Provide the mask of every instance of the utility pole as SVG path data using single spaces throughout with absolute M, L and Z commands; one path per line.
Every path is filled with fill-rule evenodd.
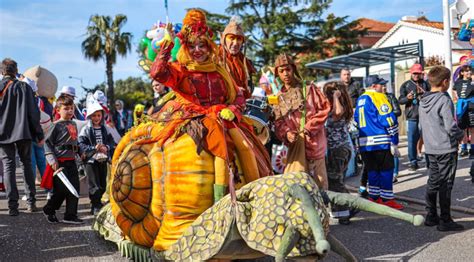
M 451 38 L 450 18 L 449 9 L 449 5 L 448 0 L 443 0 L 443 17 L 444 33 L 443 31 L 444 36 L 445 62 L 445 67 L 447 67 L 451 72 L 452 73 L 452 59 Z M 451 80 L 448 92 L 451 96 L 452 90 L 453 84 Z

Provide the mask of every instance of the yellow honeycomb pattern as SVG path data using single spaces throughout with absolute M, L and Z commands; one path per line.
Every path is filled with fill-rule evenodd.
M 237 193 L 237 204 L 232 206 L 229 195 L 224 198 L 202 214 L 183 234 L 181 238 L 164 253 L 165 259 L 176 260 L 207 260 L 217 255 L 225 243 L 232 226 L 236 226 L 244 242 L 251 248 L 265 254 L 275 256 L 286 228 L 291 225 L 295 227 L 301 236 L 295 247 L 289 255 L 290 257 L 307 256 L 316 254 L 315 246 L 316 244 L 300 201 L 293 198 L 287 193 L 292 184 L 298 184 L 304 187 L 308 192 L 316 209 L 320 215 L 326 235 L 329 231 L 329 216 L 317 187 L 312 178 L 303 173 L 291 173 L 283 175 L 262 178 L 241 188 Z

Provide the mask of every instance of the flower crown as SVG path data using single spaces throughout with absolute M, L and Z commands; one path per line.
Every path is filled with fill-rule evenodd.
M 202 36 L 206 36 L 210 38 L 214 37 L 213 36 L 213 33 L 211 29 L 207 26 L 205 22 L 201 21 L 197 21 L 191 25 L 183 25 L 182 29 L 177 35 L 177 36 L 180 40 L 181 44 L 186 44 L 186 42 L 193 41 L 199 37 Z

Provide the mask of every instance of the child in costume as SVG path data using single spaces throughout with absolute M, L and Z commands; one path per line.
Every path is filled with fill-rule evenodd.
M 137 126 L 146 121 L 146 115 L 144 114 L 145 106 L 142 104 L 136 104 L 133 113 L 133 125 L 136 126 Z
M 290 57 L 286 54 L 280 54 L 275 61 L 275 72 L 283 83 L 281 91 L 278 95 L 278 104 L 273 105 L 273 111 L 275 115 L 275 131 L 278 138 L 288 146 L 288 151 L 287 166 L 284 173 L 295 171 L 304 171 L 312 175 L 320 188 L 328 190 L 328 185 L 325 161 L 325 156 L 327 144 L 324 125 L 328 116 L 330 109 L 330 104 L 321 91 L 313 84 L 307 87 L 301 80 L 296 65 Z
M 48 165 L 45 172 L 50 174 L 45 174 L 43 178 L 52 177 L 51 173 L 61 168 L 67 179 L 77 192 L 80 192 L 78 171 L 75 160 L 76 153 L 79 153 L 78 138 L 76 123 L 72 120 L 74 116 L 74 103 L 73 98 L 67 95 L 61 95 L 56 102 L 56 108 L 60 118 L 51 128 L 47 136 L 45 143 L 45 152 Z M 63 222 L 71 224 L 82 224 L 83 220 L 79 219 L 77 215 L 78 203 L 78 199 L 70 190 L 58 176 L 53 176 L 53 192 L 51 198 L 43 208 L 43 211 L 49 223 L 58 223 L 59 221 L 56 216 L 56 212 L 61 206 L 66 199 L 66 210 Z
M 89 98 L 87 102 L 87 119 L 89 120 L 87 124 L 82 130 L 79 136 L 79 145 L 83 154 L 83 160 L 85 164 L 85 172 L 88 178 L 89 186 L 89 196 L 91 203 L 91 214 L 96 215 L 102 206 L 101 199 L 106 190 L 107 182 L 107 163 L 110 159 L 115 145 L 113 138 L 108 132 L 104 122 L 104 113 L 100 104 L 94 98 Z

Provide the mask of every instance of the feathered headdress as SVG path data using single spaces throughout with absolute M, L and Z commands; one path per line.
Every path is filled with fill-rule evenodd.
M 206 36 L 212 39 L 213 35 L 211 29 L 207 26 L 207 22 L 205 14 L 202 10 L 193 9 L 188 12 L 183 20 L 183 24 L 181 30 L 177 35 L 180 40 L 182 44 L 186 44 L 188 42 L 193 42 L 197 38 L 201 36 Z

